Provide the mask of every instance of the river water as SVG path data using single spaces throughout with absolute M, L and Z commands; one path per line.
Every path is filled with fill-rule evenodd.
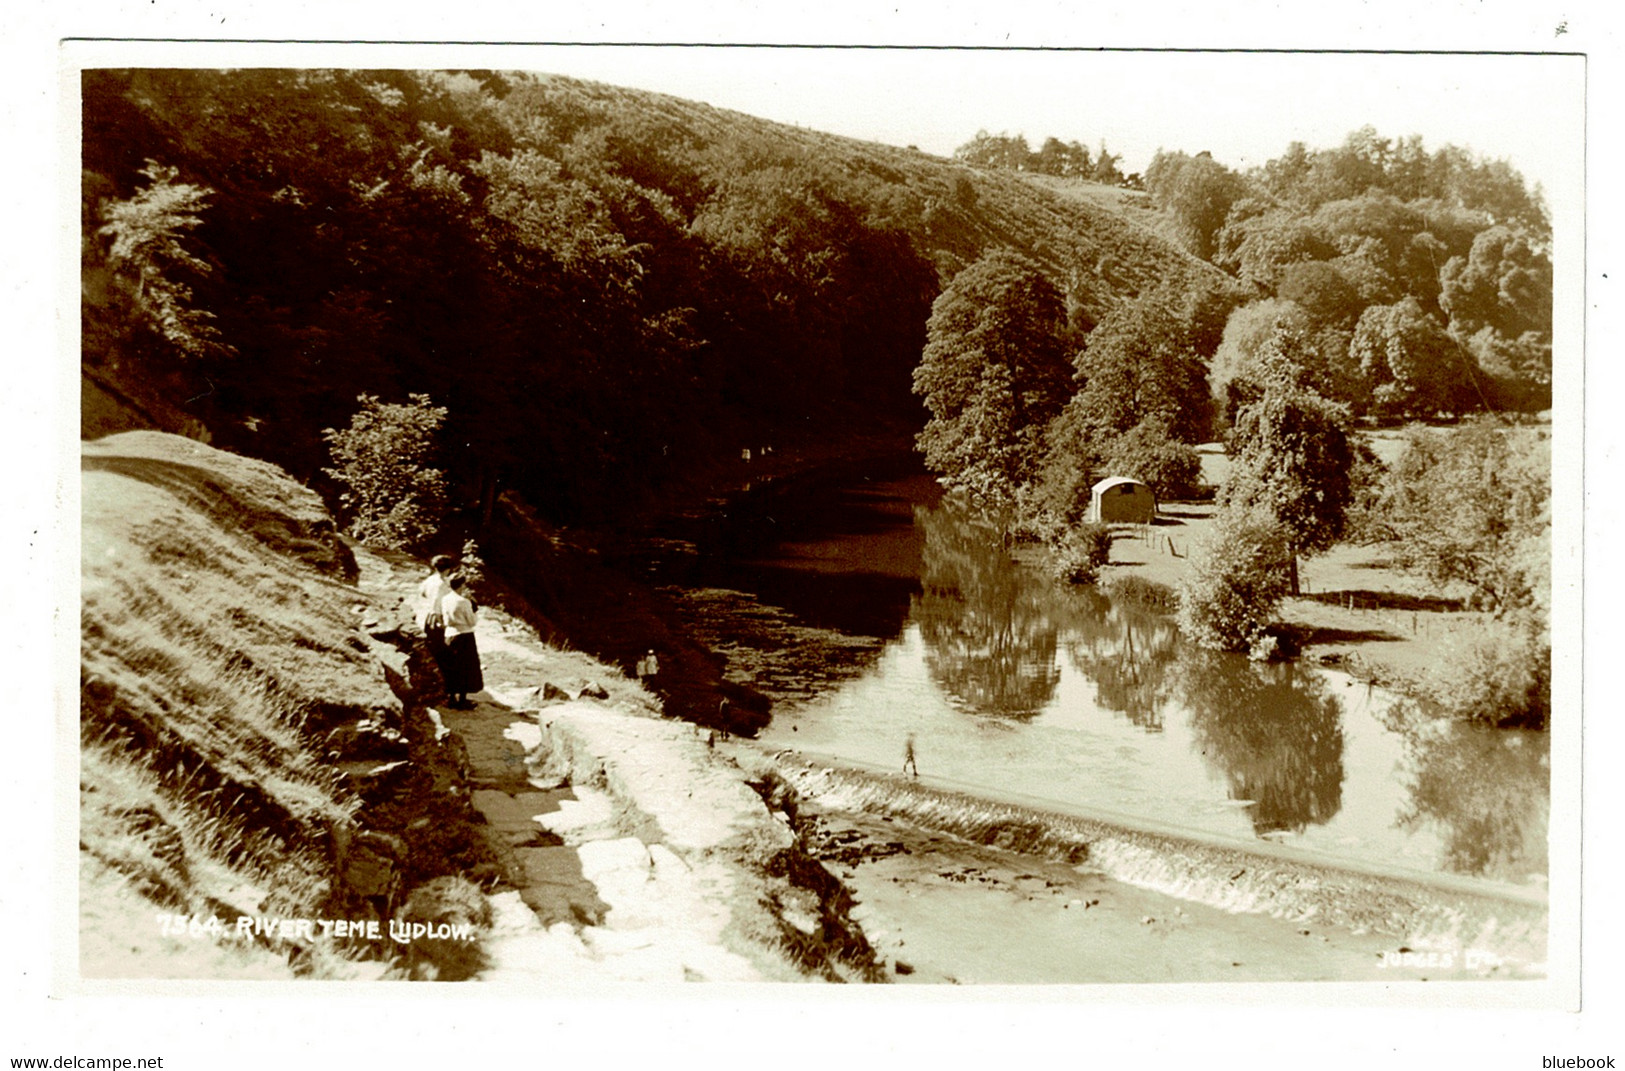
M 711 528 L 700 544 L 652 565 L 682 607 L 688 628 L 729 659 L 728 675 L 766 692 L 776 704 L 762 744 L 899 777 L 910 737 L 921 777 L 971 795 L 1020 799 L 1048 809 L 1241 841 L 1281 843 L 1330 861 L 1463 877 L 1536 890 L 1545 884 L 1549 767 L 1547 735 L 1439 723 L 1410 703 L 1338 673 L 1304 665 L 1259 665 L 1185 644 L 1170 617 L 1112 602 L 1091 588 L 1063 588 L 1034 567 L 1014 561 L 994 533 L 945 507 L 930 477 L 897 468 L 764 497 Z

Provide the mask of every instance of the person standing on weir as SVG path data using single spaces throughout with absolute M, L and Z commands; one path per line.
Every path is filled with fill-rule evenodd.
M 915 735 L 911 732 L 906 736 L 903 772 L 908 773 L 917 780 L 918 774 L 916 759 Z

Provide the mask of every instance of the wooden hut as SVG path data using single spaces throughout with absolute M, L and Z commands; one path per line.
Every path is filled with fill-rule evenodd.
M 1109 477 L 1098 482 L 1092 486 L 1087 518 L 1090 523 L 1125 523 L 1148 524 L 1155 518 L 1157 506 L 1154 493 L 1147 484 L 1125 477 Z

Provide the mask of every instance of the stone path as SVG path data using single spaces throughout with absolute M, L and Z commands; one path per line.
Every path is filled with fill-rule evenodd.
M 501 681 L 477 697 L 472 710 L 435 706 L 433 715 L 466 749 L 471 802 L 487 821 L 486 834 L 512 890 L 491 897 L 496 921 L 487 946 L 492 964 L 478 978 L 486 982 L 554 986 L 596 982 L 713 980 L 764 981 L 760 965 L 730 949 L 721 938 L 730 921 L 725 897 L 730 881 L 708 862 L 693 867 L 665 843 L 661 826 L 613 791 L 568 783 L 564 775 L 537 776 L 526 755 L 542 741 L 541 720 L 566 707 L 602 717 L 603 749 L 632 753 L 651 745 L 664 758 L 674 746 L 704 752 L 691 727 L 622 710 L 620 700 L 541 704 L 538 699 L 560 654 L 524 634 L 522 626 L 499 619 L 481 622 L 478 634 L 488 681 Z M 637 784 L 666 782 L 646 768 L 643 776 L 615 783 L 620 790 L 636 794 Z M 695 820 L 692 815 L 677 821 L 678 841 Z M 592 767 L 597 761 L 588 747 L 576 759 Z M 672 764 L 682 777 L 690 771 L 690 762 Z M 733 788 L 750 797 L 735 773 Z M 711 822 L 715 809 L 707 808 L 701 817 Z

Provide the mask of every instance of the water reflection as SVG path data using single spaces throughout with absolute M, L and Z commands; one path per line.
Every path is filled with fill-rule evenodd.
M 1131 606 L 1116 605 L 1090 588 L 1076 598 L 1082 611 L 1069 616 L 1067 648 L 1072 665 L 1096 684 L 1096 704 L 1126 716 L 1131 723 L 1149 732 L 1163 732 L 1163 713 L 1168 697 L 1168 671 L 1175 661 L 1179 646 L 1177 629 L 1171 618 Z
M 1425 714 L 1414 702 L 1399 702 L 1389 710 L 1385 723 L 1405 738 L 1410 794 L 1396 824 L 1407 831 L 1432 826 L 1443 841 L 1444 867 L 1455 872 L 1517 883 L 1546 872 L 1549 805 L 1549 738 L 1544 733 L 1493 729 L 1467 724 L 1442 722 Z
M 1190 711 L 1192 731 L 1205 760 L 1226 779 L 1232 799 L 1254 801 L 1249 813 L 1256 833 L 1295 832 L 1330 821 L 1342 807 L 1344 739 L 1340 706 L 1321 676 L 1301 672 L 1293 665 L 1258 665 L 1240 658 L 1190 647 L 1181 651 L 1174 674 L 1180 698 Z
M 689 593 L 708 644 L 728 654 L 731 675 L 763 686 L 781 703 L 764 737 L 770 744 L 895 768 L 908 734 L 919 734 L 921 769 L 997 796 L 1005 791 L 1162 821 L 1228 836 L 1267 835 L 1348 858 L 1525 883 L 1545 873 L 1549 782 L 1546 735 L 1444 725 L 1338 674 L 1307 667 L 1255 665 L 1240 657 L 1186 647 L 1170 617 L 1110 600 L 1091 588 L 1062 588 L 1038 570 L 1013 562 L 998 532 L 920 495 L 911 481 L 863 485 L 824 502 L 816 524 L 799 525 L 741 559 L 717 556 L 713 590 Z
M 924 534 L 921 582 L 922 592 L 915 598 L 910 617 L 919 624 L 926 646 L 925 661 L 932 678 L 941 688 L 974 712 L 1018 719 L 1031 718 L 1051 700 L 1060 674 L 1056 663 L 1057 629 L 1045 610 L 1043 589 L 1028 583 L 1004 548 L 1000 532 L 947 509 L 920 508 L 915 511 L 915 524 Z

